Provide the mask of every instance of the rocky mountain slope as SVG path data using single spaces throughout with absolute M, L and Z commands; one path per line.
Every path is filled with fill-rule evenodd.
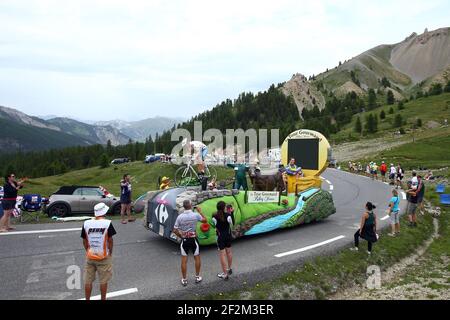
M 325 99 L 322 93 L 315 86 L 310 83 L 304 75 L 298 73 L 293 75 L 291 79 L 282 85 L 281 89 L 284 94 L 293 98 L 301 116 L 303 108 L 309 109 L 313 109 L 316 105 L 321 111 L 325 106 Z
M 364 52 L 332 69 L 318 75 L 312 82 L 317 86 L 321 86 L 328 92 L 332 92 L 339 96 L 345 95 L 347 92 L 354 91 L 358 94 L 365 94 L 370 87 L 376 89 L 382 87 L 380 82 L 384 76 L 390 83 L 392 89 L 396 91 L 399 98 L 403 97 L 431 81 L 445 83 L 449 80 L 450 54 L 450 28 L 443 28 L 432 31 L 425 30 L 421 35 L 414 33 L 401 42 L 390 45 L 381 45 Z
M 57 127 L 62 131 L 71 135 L 78 136 L 83 138 L 95 142 L 93 143 L 106 144 L 109 139 L 112 145 L 120 145 L 128 143 L 130 137 L 127 136 L 120 132 L 120 130 L 115 127 L 111 126 L 102 126 L 85 124 L 85 123 L 68 118 L 52 118 L 54 119 L 47 120 L 47 122 Z

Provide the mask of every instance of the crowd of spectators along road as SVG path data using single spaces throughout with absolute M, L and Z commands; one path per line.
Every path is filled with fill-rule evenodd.
M 374 160 L 363 166 L 361 163 L 349 162 L 348 167 L 349 171 L 367 176 L 374 180 L 379 180 L 393 186 L 392 195 L 389 201 L 387 212 L 389 215 L 391 231 L 388 235 L 392 237 L 400 236 L 400 204 L 401 200 L 398 189 L 403 189 L 406 195 L 407 204 L 406 209 L 406 213 L 408 216 L 408 227 L 417 227 L 417 212 L 424 214 L 424 209 L 423 200 L 425 192 L 425 180 L 433 180 L 434 178 L 432 171 L 428 170 L 427 174 L 423 177 L 414 170 L 411 173 L 411 177 L 404 185 L 403 182 L 405 175 L 405 171 L 401 165 L 392 163 L 388 166 L 383 160 L 379 166 Z M 374 213 L 375 205 L 369 202 L 366 205 L 366 209 L 362 217 L 359 230 L 355 234 L 355 247 L 351 250 L 358 250 L 360 237 L 368 241 L 368 253 L 370 254 L 372 250 L 372 244 L 377 241 L 378 235 L 376 232 L 376 214 Z

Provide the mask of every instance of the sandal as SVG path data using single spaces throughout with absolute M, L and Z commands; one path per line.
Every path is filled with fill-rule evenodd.
M 6 229 L 0 229 L 0 233 L 5 233 L 9 231 Z
M 133 222 L 137 219 L 134 218 L 130 218 L 132 219 L 128 219 L 128 222 Z
M 6 230 L 11 231 L 12 231 L 17 229 L 14 227 L 10 227 Z
M 121 223 L 123 224 L 127 224 L 127 221 L 126 220 L 122 220 Z

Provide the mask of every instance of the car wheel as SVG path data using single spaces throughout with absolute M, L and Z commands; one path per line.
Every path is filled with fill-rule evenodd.
M 70 210 L 68 206 L 66 204 L 62 203 L 58 203 L 51 205 L 48 210 L 48 216 L 51 217 L 55 216 L 58 217 L 65 217 L 69 215 L 70 214 Z

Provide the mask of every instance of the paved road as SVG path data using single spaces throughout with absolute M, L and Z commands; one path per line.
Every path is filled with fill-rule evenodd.
M 233 243 L 234 261 L 234 274 L 228 282 L 221 281 L 216 276 L 220 269 L 216 247 L 202 248 L 202 273 L 204 280 L 202 284 L 197 285 L 193 284 L 193 261 L 192 257 L 188 264 L 189 284 L 185 289 L 179 283 L 179 264 L 180 258 L 178 245 L 160 237 L 144 229 L 141 222 L 130 223 L 126 225 L 114 223 L 118 233 L 115 237 L 114 262 L 114 278 L 108 291 L 118 294 L 114 299 L 155 299 L 192 297 L 201 294 L 239 288 L 245 283 L 249 285 L 275 277 L 281 273 L 298 267 L 303 262 L 312 257 L 331 253 L 350 245 L 366 201 L 372 201 L 378 206 L 378 218 L 384 218 L 391 187 L 383 183 L 329 168 L 323 175 L 324 180 L 323 188 L 331 192 L 338 212 L 323 221 L 286 230 L 240 239 Z M 84 254 L 80 237 L 81 222 L 72 223 L 29 225 L 18 226 L 18 232 L 0 236 L 0 299 L 81 299 L 84 295 L 82 289 L 68 288 L 67 281 L 69 277 L 68 268 L 83 268 Z M 388 218 L 380 221 L 382 226 L 387 226 Z M 407 201 L 402 201 L 401 208 L 405 207 Z M 92 295 L 99 294 L 96 287 Z M 69 229 L 53 232 L 48 231 L 60 229 Z M 22 231 L 31 231 L 36 233 L 22 233 Z

